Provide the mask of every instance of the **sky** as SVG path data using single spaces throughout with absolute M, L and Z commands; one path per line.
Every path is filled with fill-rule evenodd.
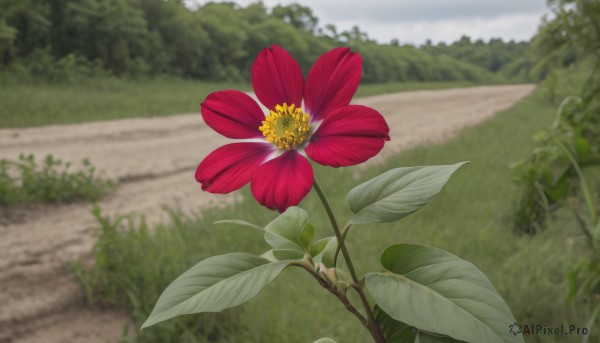
M 402 44 L 408 43 L 418 45 L 422 44 L 429 38 L 434 43 L 442 41 L 449 43 L 455 41 L 465 34 L 474 40 L 480 38 L 486 40 L 496 37 L 506 40 L 529 40 L 535 33 L 542 16 L 549 12 L 546 5 L 546 0 L 262 0 L 269 9 L 280 3 L 286 5 L 294 2 L 310 7 L 319 19 L 319 26 L 323 27 L 327 24 L 334 24 L 339 32 L 347 30 L 356 25 L 371 38 L 385 44 L 395 37 Z M 234 0 L 241 6 L 245 6 L 257 0 Z M 202 0 L 189 0 L 197 4 L 209 2 Z

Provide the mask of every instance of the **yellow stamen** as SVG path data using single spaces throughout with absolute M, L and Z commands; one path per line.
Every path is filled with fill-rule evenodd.
M 276 146 L 280 149 L 290 150 L 302 144 L 308 136 L 310 130 L 309 121 L 309 115 L 302 112 L 301 108 L 295 108 L 294 104 L 289 106 L 285 103 L 282 105 L 277 105 L 275 109 L 270 111 L 270 115 L 266 117 L 259 128 L 267 140 Z

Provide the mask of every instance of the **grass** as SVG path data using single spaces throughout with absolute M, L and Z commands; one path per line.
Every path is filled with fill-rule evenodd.
M 379 269 L 378 255 L 387 245 L 404 242 L 428 244 L 448 251 L 473 263 L 487 275 L 511 308 L 520 324 L 570 325 L 585 326 L 588 308 L 586 303 L 569 304 L 567 275 L 583 253 L 584 241 L 572 223 L 565 220 L 536 236 L 517 236 L 513 233 L 509 219 L 519 191 L 511 182 L 510 164 L 528 154 L 535 146 L 531 136 L 553 120 L 554 109 L 538 92 L 515 107 L 464 133 L 443 145 L 416 148 L 389 160 L 386 164 L 369 170 L 356 181 L 350 168 L 333 169 L 315 166 L 316 176 L 328 195 L 341 223 L 348 217 L 345 193 L 356 184 L 397 166 L 448 164 L 468 160 L 472 162 L 457 172 L 442 193 L 421 211 L 397 223 L 353 228 L 347 240 L 359 274 Z M 213 226 L 215 220 L 236 218 L 263 225 L 273 219 L 276 214 L 257 205 L 246 188 L 242 190 L 246 200 L 226 208 L 203 211 L 200 216 L 177 214 L 172 216 L 172 222 L 150 230 L 142 223 L 129 225 L 127 229 L 106 229 L 111 226 L 104 223 L 98 249 L 96 266 L 89 270 L 80 266 L 75 269 L 91 297 L 101 301 L 117 303 L 128 307 L 138 326 L 145 320 L 162 289 L 183 271 L 210 255 L 241 251 L 259 254 L 267 250 L 267 246 L 255 231 L 229 225 Z M 369 342 L 369 335 L 341 305 L 300 270 L 287 270 L 253 300 L 242 306 L 225 311 L 220 319 L 198 316 L 186 316 L 150 327 L 138 335 L 139 342 L 181 341 L 186 342 L 310 342 L 325 335 L 343 342 Z M 311 213 L 318 237 L 331 235 L 327 220 L 315 194 L 311 192 L 300 205 Z M 528 341 L 541 342 L 562 341 L 563 336 L 530 336 Z M 202 327 L 208 320 L 215 325 L 209 329 Z
M 51 84 L 0 80 L 0 86 L 3 90 L 0 94 L 0 128 L 16 128 L 77 123 L 135 117 L 147 117 L 198 112 L 200 104 L 208 94 L 217 90 L 228 89 L 251 90 L 249 84 L 229 84 L 210 83 L 172 78 L 141 81 L 101 78 L 73 84 Z M 465 82 L 419 82 L 366 85 L 361 85 L 358 91 L 358 96 L 422 89 L 439 89 L 471 86 L 476 84 Z
M 134 117 L 147 117 L 199 112 L 199 103 L 211 92 L 218 89 L 244 89 L 247 85 L 233 84 L 218 84 L 190 81 L 179 79 L 159 79 L 144 81 L 129 81 L 105 78 L 92 80 L 76 84 L 12 83 L 2 85 L 3 90 L 0 94 L 0 128 L 14 128 L 76 123 Z
M 423 90 L 433 90 L 468 87 L 479 86 L 483 84 L 467 81 L 447 81 L 439 82 L 412 82 L 396 83 L 374 84 L 361 84 L 358 89 L 356 96 L 361 97 L 389 93 L 410 91 Z
M 0 206 L 10 206 L 35 203 L 62 203 L 83 200 L 95 201 L 115 186 L 112 181 L 102 179 L 97 176 L 95 167 L 87 160 L 82 160 L 82 169 L 75 171 L 70 169 L 71 165 L 55 158 L 51 155 L 47 155 L 40 164 L 33 155 L 21 155 L 18 161 L 0 159 Z

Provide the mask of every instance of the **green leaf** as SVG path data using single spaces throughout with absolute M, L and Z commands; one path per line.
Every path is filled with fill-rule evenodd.
M 353 224 L 384 223 L 398 220 L 420 209 L 430 202 L 434 195 L 439 193 L 450 177 L 457 169 L 469 162 L 463 162 L 451 165 L 397 168 L 384 173 L 352 189 L 347 196 L 347 203 L 354 214 L 349 223 Z
M 271 249 L 260 255 L 260 257 L 266 259 L 271 262 L 278 262 L 279 260 L 274 256 L 273 251 L 272 249 Z
M 381 329 L 384 337 L 387 343 L 400 343 L 413 342 L 415 338 L 416 329 L 404 323 L 398 321 L 392 318 L 386 313 L 376 304 L 373 311 L 374 318 L 377 323 Z
M 336 343 L 338 342 L 332 339 L 327 337 L 323 337 L 313 342 L 314 343 Z
M 327 237 L 319 240 L 312 244 L 310 248 L 310 255 L 314 257 L 315 256 L 319 254 L 324 250 L 328 243 L 331 239 L 336 238 L 334 237 Z
M 282 214 L 276 218 L 265 227 L 265 241 L 275 249 L 294 250 L 303 253 L 309 251 L 314 237 L 314 227 L 309 223 L 308 214 L 305 210 L 297 207 L 290 207 Z
M 304 253 L 299 252 L 295 250 L 285 249 L 274 249 L 272 250 L 271 250 L 273 255 L 276 259 L 280 261 L 293 260 L 299 260 L 303 259 L 304 255 Z
M 177 278 L 167 287 L 158 300 L 156 305 L 149 317 L 141 327 L 144 328 L 179 315 L 206 312 L 218 312 L 231 307 L 239 305 L 253 298 L 287 266 L 287 262 L 277 262 L 273 263 L 263 258 L 244 253 L 232 253 L 208 258 L 200 262 Z
M 311 249 L 311 254 L 314 263 L 322 263 L 329 268 L 334 267 L 334 261 L 335 253 L 337 249 L 337 240 L 334 236 L 322 239 L 315 243 Z M 312 253 L 318 251 L 318 253 L 313 255 Z M 318 244 L 317 248 L 314 246 Z
M 401 244 L 388 247 L 381 256 L 381 263 L 387 271 L 380 273 L 370 273 L 365 276 L 366 287 L 379 307 L 395 320 L 402 322 L 421 330 L 436 334 L 449 336 L 455 339 L 471 342 L 523 342 L 522 337 L 512 335 L 509 331 L 509 325 L 515 321 L 508 306 L 496 291 L 485 275 L 470 263 L 442 250 L 422 245 Z
M 375 319 L 382 331 L 387 343 L 448 343 L 461 342 L 446 336 L 435 335 L 421 331 L 413 327 L 392 318 L 377 305 L 375 305 L 373 313 Z
M 447 336 L 440 336 L 428 334 L 423 332 L 419 332 L 416 336 L 414 343 L 447 343 L 462 342 Z

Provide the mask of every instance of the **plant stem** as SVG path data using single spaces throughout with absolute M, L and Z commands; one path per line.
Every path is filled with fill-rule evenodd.
M 352 225 L 348 223 L 342 230 L 341 232 L 342 242 L 345 241 L 346 237 L 346 235 L 348 232 L 351 226 Z M 342 245 L 339 245 L 335 252 L 334 259 L 334 266 L 337 266 L 337 262 L 340 250 L 340 246 Z
M 333 294 L 343 303 L 347 310 L 353 314 L 364 326 L 368 327 L 368 321 L 352 304 L 348 299 L 345 294 L 342 293 L 332 284 L 319 275 L 313 270 L 311 265 L 303 264 L 294 264 L 301 267 L 311 274 L 319 283 L 323 287 Z
M 348 267 L 350 273 L 354 283 L 358 284 L 359 280 L 356 274 L 355 269 L 351 260 L 343 238 L 336 219 L 334 215 L 331 207 L 323 191 L 315 177 L 315 181 L 313 187 L 317 193 L 324 207 L 332 225 L 338 243 Z
M 292 265 L 301 267 L 314 277 L 319 283 L 323 287 L 338 298 L 343 303 L 347 310 L 351 313 L 366 327 L 376 343 L 386 343 L 385 339 L 379 327 L 376 322 L 374 322 L 370 311 L 367 310 L 368 318 L 365 318 L 350 301 L 344 292 L 340 292 L 335 286 L 335 285 L 329 282 L 315 272 L 309 263 L 300 263 Z M 364 305 L 368 308 L 368 303 L 364 294 L 358 285 L 352 285 L 353 288 L 356 289 L 359 294 Z
M 354 284 L 351 286 L 356 290 L 360 297 L 367 316 L 367 320 L 362 322 L 364 326 L 368 329 L 375 342 L 380 343 L 385 343 L 385 339 L 378 324 L 375 321 L 369 304 L 361 286 L 351 259 L 344 240 L 345 235 L 342 235 L 328 200 L 315 177 L 313 186 L 319 197 L 324 207 L 332 225 L 340 249 L 343 255 Z M 340 294 L 344 297 L 337 296 L 346 306 L 348 310 L 352 312 L 346 303 L 350 304 L 345 294 Z M 348 230 L 346 227 L 344 231 Z

